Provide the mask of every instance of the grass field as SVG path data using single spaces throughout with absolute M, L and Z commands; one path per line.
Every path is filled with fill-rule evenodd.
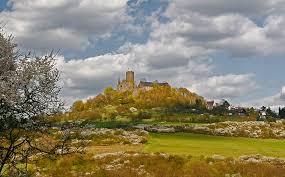
M 202 155 L 206 156 L 210 156 L 216 154 L 222 155 L 228 157 L 237 157 L 242 155 L 255 154 L 259 154 L 267 156 L 281 157 L 285 157 L 285 140 L 263 139 L 255 139 L 247 138 L 231 137 L 211 136 L 186 133 L 165 134 L 159 133 L 151 133 L 149 141 L 147 145 L 145 146 L 144 151 L 149 152 L 163 152 L 173 154 L 198 156 Z

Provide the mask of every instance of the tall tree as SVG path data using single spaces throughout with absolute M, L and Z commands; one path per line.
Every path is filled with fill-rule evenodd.
M 279 118 L 284 119 L 285 119 L 285 107 L 283 108 L 279 108 Z
M 269 116 L 274 117 L 272 118 L 277 118 L 278 116 L 276 112 L 272 111 L 270 107 L 269 106 L 266 110 L 266 114 Z

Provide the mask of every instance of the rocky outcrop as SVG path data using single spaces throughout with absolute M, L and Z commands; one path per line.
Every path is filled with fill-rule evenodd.
M 175 127 L 167 126 L 153 125 L 155 126 L 144 126 L 143 129 L 149 132 L 153 132 L 166 133 L 175 133 L 176 131 Z
M 284 166 L 285 164 L 285 159 L 283 158 L 270 157 L 264 156 L 258 154 L 256 155 L 252 155 L 242 156 L 237 159 L 241 162 L 248 163 L 268 163 L 272 165 Z
M 121 144 L 132 144 L 134 145 L 146 143 L 148 138 L 148 132 L 144 130 L 140 129 L 129 130 L 119 129 L 96 128 L 78 128 L 76 129 L 72 129 L 69 131 L 72 145 L 86 143 L 91 143 L 95 145 L 100 145 Z M 60 130 L 58 130 L 54 133 L 56 137 L 57 135 L 58 134 L 64 134 L 64 131 Z
M 144 125 L 136 126 L 135 128 L 141 129 L 145 130 L 149 132 L 161 132 L 165 133 L 184 132 L 204 134 L 214 135 L 221 136 L 234 136 L 239 137 L 262 138 L 272 138 L 281 139 L 285 138 L 285 121 L 272 122 L 268 122 L 248 121 L 242 122 L 226 121 L 228 122 L 223 122 L 210 124 L 192 125 L 165 126 L 159 125 Z
M 121 129 L 110 129 L 102 128 L 100 129 L 89 129 L 81 131 L 81 134 L 82 136 L 92 138 L 92 139 L 97 141 L 97 143 L 100 139 L 102 144 L 117 144 L 115 143 L 122 144 L 134 144 L 134 145 L 146 143 L 147 142 L 148 132 L 144 130 L 140 130 L 138 129 L 129 131 Z

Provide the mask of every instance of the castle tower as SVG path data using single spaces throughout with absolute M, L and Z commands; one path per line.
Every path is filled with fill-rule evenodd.
M 126 80 L 127 82 L 131 82 L 134 83 L 135 82 L 134 73 L 133 71 L 127 71 L 126 74 Z
M 135 89 L 136 87 L 135 83 L 134 72 L 132 71 L 127 71 L 126 74 L 126 79 L 121 81 L 120 79 L 118 80 L 117 89 L 117 90 L 122 92 L 126 91 L 130 91 Z

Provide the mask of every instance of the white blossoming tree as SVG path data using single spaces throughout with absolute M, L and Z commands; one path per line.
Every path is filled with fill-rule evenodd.
M 0 34 L 0 176 L 27 176 L 28 163 L 29 159 L 37 154 L 44 154 L 51 155 L 56 153 L 64 144 L 64 137 L 58 141 L 50 137 L 49 123 L 44 118 L 60 111 L 62 107 L 62 103 L 59 97 L 60 87 L 58 86 L 59 76 L 59 72 L 56 68 L 55 61 L 55 56 L 52 52 L 44 57 L 37 57 L 31 54 L 25 55 L 21 55 L 20 51 L 16 51 L 16 46 L 13 42 L 12 37 L 7 35 L 2 31 Z

